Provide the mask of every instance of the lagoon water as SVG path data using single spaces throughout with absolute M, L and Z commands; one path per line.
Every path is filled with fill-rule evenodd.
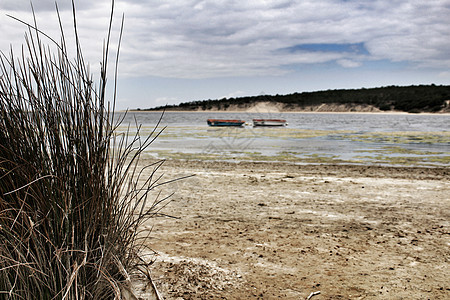
M 131 133 L 136 130 L 135 124 L 141 125 L 140 135 L 144 138 L 150 134 L 160 119 L 159 129 L 166 128 L 148 149 L 146 154 L 163 158 L 207 159 L 270 161 L 288 161 L 294 163 L 343 163 L 397 165 L 450 166 L 450 115 L 410 114 L 321 113 L 242 113 L 204 112 L 167 112 L 163 115 L 159 112 L 128 112 L 119 130 L 125 130 L 126 126 L 131 125 Z M 207 118 L 234 119 L 244 120 L 249 123 L 242 128 L 228 127 L 209 127 L 206 123 Z M 288 127 L 251 127 L 252 118 L 278 118 L 287 119 Z

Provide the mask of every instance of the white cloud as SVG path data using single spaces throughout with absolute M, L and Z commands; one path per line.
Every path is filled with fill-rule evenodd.
M 444 72 L 441 72 L 437 75 L 442 78 L 450 79 L 450 71 L 442 71 Z
M 173 97 L 160 97 L 155 99 L 155 104 L 161 106 L 169 105 L 178 103 L 180 100 L 180 99 Z
M 361 63 L 359 62 L 347 59 L 341 59 L 337 60 L 337 63 L 342 66 L 346 68 L 355 68 L 361 66 Z
M 234 91 L 224 96 L 220 97 L 221 98 L 235 98 L 244 96 L 248 94 L 249 93 L 245 93 L 247 92 L 240 90 L 236 90 L 238 91 Z
M 161 1 L 118 0 L 116 6 L 114 40 L 116 40 L 121 13 L 125 14 L 124 38 L 121 50 L 120 67 L 122 76 L 154 76 L 176 78 L 206 78 L 215 77 L 283 75 L 294 65 L 334 62 L 342 66 L 354 68 L 363 65 L 365 60 L 385 60 L 397 62 L 403 61 L 419 67 L 450 67 L 450 39 L 448 34 L 450 9 L 450 0 L 407 1 L 399 0 L 348 1 L 326 0 L 292 1 L 288 0 L 246 1 L 187 0 Z M 77 0 L 79 30 L 86 57 L 95 66 L 100 59 L 102 47 L 108 24 L 110 0 L 95 1 Z M 362 43 L 369 52 L 365 54 L 338 52 L 284 52 L 279 49 L 310 43 L 321 44 L 351 44 Z M 53 0 L 45 0 L 34 4 L 37 14 L 39 26 L 54 36 L 59 37 Z M 1 50 L 5 50 L 11 42 L 16 44 L 22 39 L 25 28 L 0 15 L 0 30 L 4 33 L 0 39 Z M 4 0 L 0 2 L 2 12 L 13 14 L 28 21 L 32 21 L 28 1 Z M 70 0 L 63 0 L 59 4 L 66 28 L 70 28 L 71 21 Z

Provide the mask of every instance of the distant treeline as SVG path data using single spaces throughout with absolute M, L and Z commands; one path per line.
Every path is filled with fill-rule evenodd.
M 151 108 L 145 110 L 159 110 L 163 109 L 172 110 L 181 110 L 185 111 L 194 110 L 208 110 L 212 109 L 225 110 L 231 106 L 237 106 L 241 107 L 250 106 L 259 102 L 266 102 L 281 103 L 285 109 L 299 109 L 310 106 L 325 104 L 370 105 L 384 111 L 393 110 L 407 112 L 436 112 L 442 110 L 446 104 L 446 100 L 450 100 L 450 86 L 436 85 L 430 85 L 406 86 L 391 86 L 375 88 L 347 89 L 330 90 L 311 92 L 306 92 L 283 95 L 266 95 L 232 98 L 226 98 L 215 100 L 205 100 L 185 102 L 178 105 L 170 105 Z

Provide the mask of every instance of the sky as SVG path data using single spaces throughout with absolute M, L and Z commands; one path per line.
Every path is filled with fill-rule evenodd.
M 235 97 L 282 94 L 333 89 L 366 88 L 395 85 L 450 84 L 450 0 L 227 0 L 170 0 L 115 0 L 111 49 L 113 59 L 117 48 L 122 17 L 124 22 L 118 66 L 116 109 L 147 108 L 197 100 L 218 99 Z M 111 12 L 111 0 L 75 0 L 77 27 L 84 55 L 94 76 L 98 73 Z M 7 15 L 11 15 L 25 22 L 34 23 L 30 0 L 0 0 L 0 50 L 8 54 L 11 48 L 19 55 L 27 27 Z M 54 0 L 32 0 L 38 28 L 58 41 L 60 34 Z M 57 0 L 58 7 L 69 47 L 73 44 L 70 39 L 73 28 L 72 5 L 70 0 Z M 113 87 L 115 62 L 110 60 L 109 83 Z

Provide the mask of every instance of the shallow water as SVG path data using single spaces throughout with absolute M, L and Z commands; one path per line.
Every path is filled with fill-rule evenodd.
M 450 115 L 394 114 L 291 113 L 196 113 L 168 112 L 163 115 L 159 127 L 165 129 L 147 150 L 146 154 L 163 158 L 208 159 L 267 161 L 287 161 L 297 163 L 343 163 L 401 165 L 450 166 Z M 207 118 L 240 119 L 250 123 L 253 118 L 282 118 L 287 120 L 288 127 L 254 127 L 247 125 L 241 128 L 229 127 L 209 127 L 206 123 Z M 142 125 L 140 133 L 143 138 L 150 135 L 161 116 L 160 112 L 132 112 L 127 115 L 119 130 L 125 130 L 126 126 L 131 125 L 131 133 L 136 131 L 135 123 Z

